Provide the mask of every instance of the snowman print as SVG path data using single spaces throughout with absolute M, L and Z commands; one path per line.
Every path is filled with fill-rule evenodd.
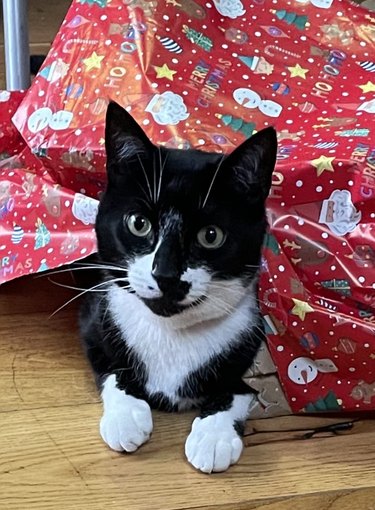
M 310 358 L 304 357 L 300 357 L 295 359 L 289 364 L 288 369 L 288 376 L 290 380 L 296 384 L 301 385 L 309 384 L 314 381 L 317 377 L 319 372 L 324 373 L 337 372 L 338 370 L 336 366 L 333 361 L 328 359 L 314 360 Z
M 233 97 L 237 103 L 246 108 L 251 109 L 257 108 L 265 115 L 269 117 L 279 117 L 282 111 L 282 106 L 275 102 L 271 100 L 262 100 L 258 93 L 248 88 L 237 88 L 233 93 Z
M 69 111 L 64 110 L 60 110 L 54 113 L 53 113 L 51 109 L 47 107 L 43 107 L 36 110 L 32 113 L 28 119 L 27 123 L 29 131 L 34 134 L 40 132 L 48 126 L 52 129 L 57 131 L 65 129 L 69 127 L 73 118 L 73 113 Z

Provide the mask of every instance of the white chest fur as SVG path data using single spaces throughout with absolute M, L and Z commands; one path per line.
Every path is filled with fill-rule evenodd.
M 128 293 L 118 287 L 112 287 L 108 294 L 111 312 L 115 321 L 127 343 L 134 351 L 146 367 L 147 377 L 146 389 L 150 395 L 160 392 L 169 398 L 172 402 L 177 404 L 179 400 L 177 392 L 190 373 L 195 371 L 208 362 L 213 357 L 228 350 L 235 344 L 237 335 L 243 331 L 252 329 L 254 323 L 255 303 L 255 297 L 252 289 L 243 289 L 243 293 L 238 296 L 238 302 L 230 313 L 217 317 L 217 309 L 210 314 L 209 303 L 199 305 L 171 318 L 160 317 L 153 314 L 145 304 L 133 294 Z

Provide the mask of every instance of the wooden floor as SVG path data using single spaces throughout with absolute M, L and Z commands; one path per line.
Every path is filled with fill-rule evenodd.
M 150 442 L 133 455 L 123 455 L 110 451 L 100 439 L 98 430 L 101 408 L 88 365 L 81 350 L 76 325 L 76 306 L 71 305 L 50 319 L 48 315 L 75 294 L 52 284 L 43 278 L 28 277 L 0 286 L 0 510 L 71 510 L 129 510 L 209 509 L 214 510 L 291 510 L 375 510 L 375 419 L 358 422 L 351 433 L 345 436 L 299 440 L 291 433 L 258 434 L 247 438 L 247 447 L 240 463 L 224 474 L 204 475 L 193 470 L 184 459 L 183 447 L 192 419 L 192 414 L 173 415 L 156 413 L 155 430 Z M 256 430 L 279 430 L 314 427 L 342 419 L 294 417 L 252 422 Z

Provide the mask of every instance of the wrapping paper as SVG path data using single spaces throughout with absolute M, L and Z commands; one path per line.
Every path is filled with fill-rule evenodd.
M 8 187 L 1 195 L 14 197 L 14 206 L 1 217 L 1 255 L 17 254 L 18 260 L 30 260 L 30 267 L 2 275 L 5 280 L 29 271 L 45 269 L 87 254 L 95 249 L 92 228 L 97 200 L 105 183 L 103 135 L 106 105 L 112 98 L 127 108 L 155 143 L 176 147 L 229 152 L 254 132 L 271 124 L 277 128 L 279 141 L 278 160 L 269 201 L 270 233 L 265 243 L 260 290 L 260 297 L 268 334 L 268 347 L 291 410 L 300 411 L 375 409 L 375 361 L 375 142 L 373 123 L 375 108 L 375 40 L 374 17 L 370 12 L 344 0 L 209 0 L 81 0 L 73 2 L 41 71 L 12 119 L 30 149 L 22 161 L 38 184 L 26 200 L 23 189 L 28 175 L 22 167 L 12 175 L 7 169 L 2 175 Z M 268 388 L 259 405 L 264 410 L 279 406 L 275 378 L 269 373 Z M 16 226 L 29 235 L 14 246 Z M 70 254 L 63 254 L 65 244 Z
M 24 93 L 0 91 L 0 284 L 19 276 L 42 271 L 72 262 L 95 251 L 96 243 L 93 226 L 98 202 L 57 184 L 42 163 L 26 145 L 19 133 L 10 122 L 11 118 L 23 97 Z

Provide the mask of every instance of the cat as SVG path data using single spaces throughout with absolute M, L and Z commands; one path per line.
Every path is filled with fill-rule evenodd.
M 276 159 L 277 143 L 275 130 L 270 127 L 259 131 L 227 156 L 195 150 L 181 150 L 155 146 L 128 112 L 116 103 L 110 102 L 106 115 L 105 144 L 107 155 L 107 188 L 101 197 L 96 224 L 101 281 L 82 305 L 80 320 L 81 333 L 88 358 L 92 365 L 103 402 L 104 411 L 100 424 L 100 434 L 109 447 L 117 451 L 133 452 L 150 438 L 153 426 L 151 408 L 176 411 L 194 408 L 200 410 L 184 446 L 187 459 L 196 469 L 206 473 L 224 471 L 239 460 L 243 448 L 242 433 L 254 395 L 242 379 L 245 370 L 250 366 L 264 336 L 256 295 L 262 243 L 267 227 L 265 207 Z

